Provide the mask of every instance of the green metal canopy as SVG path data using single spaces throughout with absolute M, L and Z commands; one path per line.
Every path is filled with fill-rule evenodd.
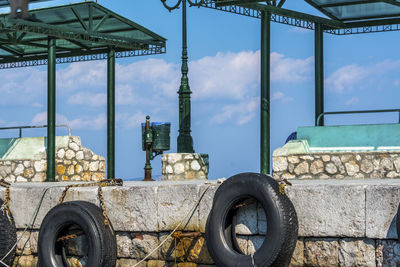
M 116 53 L 116 57 L 125 57 L 145 55 L 165 53 L 166 39 L 128 19 L 117 14 L 94 2 L 84 2 L 74 4 L 31 10 L 29 15 L 34 18 L 34 22 L 18 19 L 9 19 L 7 14 L 0 14 L 0 69 L 6 68 L 43 65 L 47 63 L 48 47 L 48 37 L 56 37 L 56 51 L 57 63 L 66 63 L 90 60 L 105 59 L 108 50 L 112 46 Z
M 107 178 L 115 178 L 115 62 L 117 57 L 126 57 L 166 53 L 166 39 L 132 21 L 113 12 L 94 2 L 84 2 L 74 4 L 38 9 L 29 11 L 30 20 L 10 19 L 7 14 L 0 14 L 0 69 L 31 66 L 46 65 L 48 70 L 47 103 L 47 181 L 55 181 L 56 103 L 56 63 L 67 63 L 81 61 L 107 59 Z M 0 0 L 0 6 L 6 5 L 8 1 Z M 37 2 L 46 0 L 35 0 Z
M 304 0 L 313 6 L 329 17 L 336 20 L 345 21 L 361 20 L 382 18 L 387 17 L 400 17 L 400 1 L 394 0 L 360 0 L 356 1 L 352 0 Z

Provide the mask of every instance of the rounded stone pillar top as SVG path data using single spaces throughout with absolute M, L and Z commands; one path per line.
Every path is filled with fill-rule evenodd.
M 208 179 L 208 166 L 207 166 L 208 157 L 203 154 L 195 153 L 168 153 L 162 155 L 162 180 L 204 180 Z M 204 160 L 205 156 L 207 160 Z

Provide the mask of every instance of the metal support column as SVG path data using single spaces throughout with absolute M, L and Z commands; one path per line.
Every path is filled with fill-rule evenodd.
M 261 131 L 260 136 L 261 140 L 260 145 L 260 172 L 264 174 L 270 174 L 270 32 L 270 12 L 262 12 L 261 21 L 261 106 Z
M 188 73 L 187 31 L 186 8 L 186 0 L 182 0 L 182 65 L 181 69 L 182 75 L 180 88 L 178 92 L 179 96 L 179 134 L 177 140 L 177 153 L 194 153 L 193 144 L 193 139 L 191 135 L 191 92 L 189 84 Z
M 107 94 L 107 178 L 111 179 L 115 178 L 115 52 L 114 48 L 110 48 L 108 52 L 107 67 L 108 65 L 107 72 L 107 89 L 108 87 Z
M 55 182 L 55 153 L 56 125 L 56 37 L 48 37 L 48 83 L 47 120 L 47 182 Z
M 324 76 L 323 45 L 323 28 L 321 24 L 316 23 L 315 26 L 315 126 L 324 126 L 324 120 L 323 116 L 320 120 L 319 125 L 317 125 L 317 119 L 324 111 Z

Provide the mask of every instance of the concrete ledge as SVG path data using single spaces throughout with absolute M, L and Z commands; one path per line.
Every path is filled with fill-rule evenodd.
M 295 180 L 292 186 L 287 187 L 287 194 L 294 204 L 299 218 L 299 236 L 304 237 L 340 237 L 386 239 L 397 239 L 395 223 L 395 216 L 400 199 L 400 180 Z M 116 231 L 127 232 L 167 232 L 173 229 L 186 215 L 206 188 L 208 189 L 200 205 L 190 220 L 186 230 L 205 232 L 205 224 L 212 205 L 213 196 L 218 186 L 217 182 L 192 181 L 170 182 L 125 182 L 124 187 L 108 187 L 103 189 L 108 213 Z M 12 184 L 11 189 L 11 209 L 18 228 L 22 229 L 27 225 L 42 194 L 46 188 L 51 187 L 47 193 L 33 228 L 39 229 L 41 222 L 48 211 L 57 204 L 63 189 L 68 183 L 27 183 L 25 184 Z M 97 187 L 74 188 L 69 191 L 65 201 L 78 200 L 83 200 L 98 204 Z M 256 208 L 254 216 L 245 216 L 244 221 L 256 224 L 260 221 L 264 220 Z M 4 198 L 4 188 L 0 188 L 0 198 Z

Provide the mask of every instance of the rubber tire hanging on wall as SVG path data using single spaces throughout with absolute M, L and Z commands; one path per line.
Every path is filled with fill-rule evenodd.
M 40 228 L 38 244 L 39 262 L 39 266 L 45 267 L 50 266 L 60 267 L 65 266 L 65 248 L 60 248 L 56 241 L 62 231 L 73 225 L 78 225 L 87 237 L 88 255 L 86 267 L 110 267 L 115 266 L 116 262 L 117 252 L 116 240 L 115 236 L 109 227 L 105 225 L 102 210 L 92 203 L 81 201 L 72 201 L 58 205 L 48 212 L 43 221 Z
M 288 266 L 296 245 L 298 230 L 298 225 L 297 216 L 293 205 L 287 196 L 279 193 L 279 184 L 272 178 L 265 175 L 254 173 L 243 173 L 234 176 L 225 181 L 217 190 L 214 196 L 213 206 L 208 218 L 206 226 L 206 241 L 208 249 L 215 263 L 220 267 L 251 267 L 256 266 L 260 267 L 269 266 Z M 265 212 L 267 223 L 266 235 L 263 243 L 253 256 L 243 254 L 235 241 L 234 226 L 234 221 L 235 213 L 233 207 L 242 201 L 249 198 L 253 198 L 260 203 Z
M 1 206 L 2 207 L 4 202 L 0 198 L 0 260 L 10 251 L 15 244 L 17 240 L 16 228 L 15 225 L 14 220 L 11 216 L 11 223 L 5 211 L 1 210 Z M 15 255 L 16 249 L 15 247 L 6 259 L 2 261 L 8 265 L 12 265 Z M 4 266 L 1 263 L 0 266 Z

